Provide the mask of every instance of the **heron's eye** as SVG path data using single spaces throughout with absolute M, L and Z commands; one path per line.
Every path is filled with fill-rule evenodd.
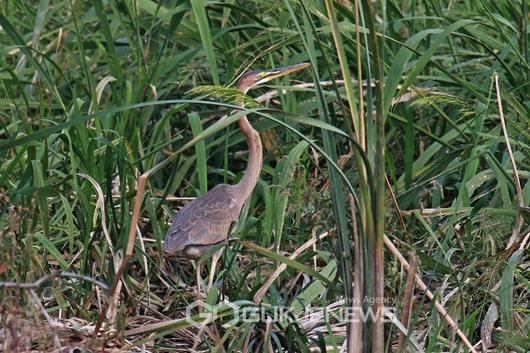
M 257 74 L 257 79 L 259 80 L 265 77 L 267 75 L 263 72 Z

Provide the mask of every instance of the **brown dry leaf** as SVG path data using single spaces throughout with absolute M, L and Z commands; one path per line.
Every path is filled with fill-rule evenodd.
M 492 345 L 491 335 L 494 328 L 494 325 L 498 318 L 498 310 L 495 303 L 491 303 L 485 316 L 482 323 L 481 330 L 481 338 L 482 342 L 483 352 L 486 352 L 488 348 Z

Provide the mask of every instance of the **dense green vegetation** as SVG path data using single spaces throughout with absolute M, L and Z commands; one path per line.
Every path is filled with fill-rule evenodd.
M 396 351 L 402 310 L 411 309 L 409 331 L 401 351 L 460 352 L 470 351 L 425 291 L 417 286 L 411 302 L 403 299 L 407 288 L 407 270 L 397 255 L 418 260 L 418 275 L 477 351 L 530 351 L 530 285 L 528 240 L 530 232 L 530 95 L 529 4 L 526 0 L 398 1 L 240 1 L 172 0 L 16 1 L 0 0 L 0 285 L 0 340 L 5 351 L 54 351 L 62 347 L 150 352 L 181 351 L 230 352 L 345 352 L 347 331 L 352 342 L 349 351 Z M 204 85 L 231 86 L 245 70 L 280 66 L 309 61 L 313 67 L 248 92 L 258 102 L 247 110 L 250 122 L 260 131 L 264 147 L 264 164 L 259 183 L 232 231 L 209 289 L 209 258 L 193 263 L 163 257 L 162 242 L 174 211 L 219 183 L 237 183 L 247 162 L 247 146 L 235 123 L 242 113 L 233 112 L 234 99 L 217 88 L 189 89 Z M 111 299 L 108 295 L 127 244 L 139 174 L 151 170 L 131 258 Z M 382 335 L 369 319 L 364 325 L 347 325 L 342 315 L 362 297 L 362 309 L 370 310 L 384 284 L 384 302 L 393 314 Z M 187 306 L 196 300 L 195 267 L 200 265 L 203 301 L 220 309 L 205 330 L 184 320 Z M 235 311 L 262 309 L 263 319 L 228 325 Z M 382 249 L 383 231 L 396 250 L 384 249 L 384 278 L 376 265 Z M 289 309 L 290 315 L 276 322 L 272 320 L 276 308 Z M 200 322 L 197 307 L 190 312 Z M 94 326 L 103 323 L 94 338 Z

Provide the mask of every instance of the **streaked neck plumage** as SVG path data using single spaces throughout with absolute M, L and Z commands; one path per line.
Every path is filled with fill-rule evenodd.
M 237 183 L 241 197 L 242 204 L 249 198 L 259 178 L 262 165 L 262 143 L 259 134 L 251 125 L 245 115 L 239 119 L 238 123 L 241 130 L 246 137 L 247 143 L 249 147 L 248 163 L 244 175 L 238 184 Z M 239 87 L 246 95 L 247 92 L 249 88 L 243 89 Z M 240 102 L 239 106 L 244 109 L 244 104 Z

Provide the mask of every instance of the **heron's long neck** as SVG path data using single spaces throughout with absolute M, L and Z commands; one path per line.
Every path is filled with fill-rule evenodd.
M 242 203 L 246 201 L 251 194 L 259 178 L 262 165 L 262 143 L 259 134 L 250 124 L 246 116 L 244 116 L 239 119 L 239 126 L 241 130 L 246 137 L 249 148 L 248 164 L 244 175 L 237 185 L 240 189 Z

